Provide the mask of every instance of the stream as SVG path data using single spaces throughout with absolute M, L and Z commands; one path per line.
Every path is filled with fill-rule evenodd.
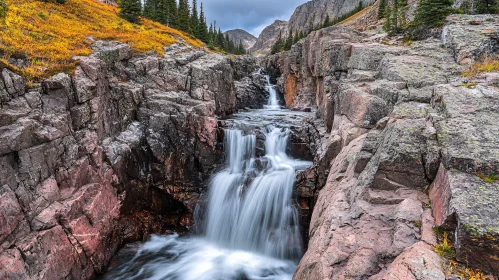
M 267 78 L 268 84 L 269 100 L 263 109 L 249 110 L 236 114 L 225 120 L 224 139 L 226 162 L 225 168 L 212 176 L 206 198 L 205 207 L 198 206 L 195 216 L 197 231 L 196 235 L 181 237 L 177 234 L 166 236 L 153 235 L 150 240 L 139 247 L 131 250 L 134 255 L 131 259 L 112 269 L 103 279 L 172 279 L 185 280 L 216 279 L 291 279 L 298 262 L 303 254 L 303 245 L 297 211 L 293 197 L 293 187 L 297 171 L 303 170 L 313 163 L 291 158 L 287 150 L 293 125 L 299 125 L 300 121 L 310 113 L 291 111 L 280 106 L 276 91 Z

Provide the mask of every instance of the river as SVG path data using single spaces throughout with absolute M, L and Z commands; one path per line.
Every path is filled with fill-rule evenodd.
M 195 217 L 197 228 L 197 235 L 182 237 L 176 234 L 167 236 L 153 236 L 136 251 L 134 257 L 109 272 L 103 279 L 176 279 L 180 280 L 223 279 L 291 279 L 297 263 L 303 254 L 303 246 L 297 210 L 293 198 L 293 187 L 297 171 L 302 170 L 313 163 L 291 158 L 287 152 L 291 131 L 290 126 L 295 125 L 309 113 L 291 111 L 280 106 L 277 93 L 267 77 L 268 84 L 269 100 L 263 109 L 246 111 L 234 115 L 226 121 L 224 147 L 226 155 L 226 163 L 225 168 L 212 176 L 209 185 L 206 207 L 198 210 Z

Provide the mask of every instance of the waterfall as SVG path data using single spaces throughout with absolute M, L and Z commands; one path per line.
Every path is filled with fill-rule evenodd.
M 227 168 L 215 176 L 210 185 L 209 203 L 206 236 L 211 241 L 227 246 L 232 249 L 239 249 L 251 251 L 282 259 L 298 259 L 301 255 L 301 239 L 298 221 L 298 213 L 291 203 L 293 186 L 295 179 L 295 161 L 290 159 L 285 152 L 288 140 L 289 131 L 270 126 L 265 129 L 266 140 L 265 144 L 266 156 L 262 159 L 254 158 L 255 140 L 255 135 L 244 135 L 238 130 L 226 130 Z
M 278 127 L 276 121 L 282 119 L 283 114 L 292 114 L 298 117 L 306 115 L 279 108 L 276 92 L 267 76 L 267 89 L 270 94 L 269 102 L 265 109 L 236 114 L 234 118 L 239 117 L 245 121 L 234 121 L 231 127 L 224 130 L 225 167 L 213 176 L 209 183 L 206 208 L 202 215 L 196 216 L 196 223 L 200 228 L 199 236 L 182 238 L 177 235 L 163 236 L 155 236 L 141 247 L 133 259 L 123 265 L 107 279 L 180 279 L 184 280 L 215 279 L 291 279 L 298 260 L 302 255 L 302 241 L 300 232 L 298 212 L 292 198 L 293 188 L 297 169 L 303 169 L 312 163 L 290 158 L 286 152 L 291 131 L 285 127 Z M 257 156 L 256 150 L 258 145 L 256 134 L 263 135 L 264 156 Z M 248 119 L 256 119 L 248 126 Z M 261 122 L 262 117 L 268 117 L 266 122 Z M 264 123 L 263 127 L 254 126 Z
M 275 86 L 270 83 L 270 76 L 266 75 L 266 80 L 267 82 L 266 89 L 269 93 L 269 98 L 267 106 L 264 107 L 267 109 L 280 109 L 279 102 L 277 94 L 277 91 L 275 90 Z
M 448 28 L 449 26 L 447 25 L 449 24 L 445 25 L 443 29 L 441 38 L 442 42 L 443 45 L 445 46 L 447 42 L 447 38 Z

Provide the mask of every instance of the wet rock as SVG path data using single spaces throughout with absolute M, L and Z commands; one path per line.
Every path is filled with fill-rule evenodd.
M 266 81 L 264 76 L 258 73 L 254 73 L 251 77 L 247 77 L 235 82 L 235 89 L 237 96 L 237 108 L 240 109 L 250 108 L 253 109 L 258 109 L 262 107 L 262 105 L 266 103 L 268 99 L 268 93 L 265 87 Z
M 192 98 L 205 101 L 215 101 L 217 114 L 222 115 L 233 113 L 236 105 L 236 96 L 234 93 L 234 86 L 232 82 L 233 77 L 233 73 L 230 67 L 230 63 L 228 58 L 222 55 L 216 54 L 209 54 L 193 62 L 189 65 L 191 68 L 191 77 L 190 94 Z

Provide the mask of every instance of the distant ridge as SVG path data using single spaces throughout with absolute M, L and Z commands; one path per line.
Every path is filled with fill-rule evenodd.
M 229 35 L 229 38 L 237 44 L 241 41 L 243 42 L 243 45 L 247 51 L 248 50 L 254 45 L 257 40 L 257 38 L 243 29 L 232 29 L 234 30 L 229 30 L 224 33 Z

